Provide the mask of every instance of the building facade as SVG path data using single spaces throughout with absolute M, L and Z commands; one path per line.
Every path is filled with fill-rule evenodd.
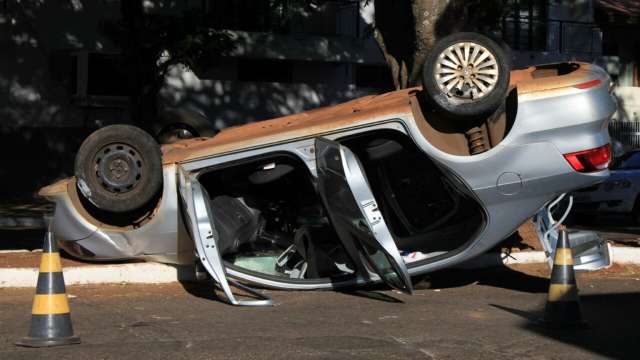
M 276 117 L 345 101 L 363 95 L 390 90 L 392 84 L 384 59 L 369 29 L 374 12 L 373 1 L 215 0 L 143 0 L 144 10 L 148 14 L 196 11 L 205 17 L 213 30 L 229 32 L 235 48 L 217 59 L 214 66 L 194 70 L 178 65 L 171 68 L 159 93 L 161 107 L 192 107 L 206 114 L 216 128 L 220 128 Z M 123 21 L 121 0 L 55 0 L 36 1 L 0 0 L 0 88 L 0 135 L 3 139 L 0 151 L 6 154 L 17 148 L 36 149 L 25 154 L 26 158 L 7 158 L 0 177 L 17 173 L 35 179 L 25 187 L 34 188 L 52 178 L 51 172 L 61 172 L 55 176 L 69 175 L 73 154 L 84 136 L 94 128 L 114 123 L 132 122 L 126 72 L 122 72 L 122 49 L 108 34 L 109 25 Z M 638 38 L 637 23 L 628 19 L 638 17 L 636 1 L 607 0 L 505 0 L 510 9 L 500 24 L 502 38 L 512 49 L 515 67 L 569 60 L 579 60 L 599 63 L 611 73 L 617 84 L 623 110 L 616 117 L 621 121 L 637 121 Z M 39 163 L 49 169 L 33 168 L 32 163 Z
M 236 48 L 217 60 L 215 66 L 195 71 L 179 65 L 169 72 L 161 96 L 163 105 L 196 107 L 206 113 L 218 128 L 269 118 L 336 103 L 365 94 L 389 90 L 391 84 L 384 59 L 368 27 L 372 20 L 373 2 L 346 0 L 337 1 L 299 2 L 283 0 L 186 0 L 177 2 L 144 0 L 143 4 L 147 13 L 168 12 L 176 13 L 195 9 L 208 19 L 212 29 L 229 31 Z M 121 4 L 119 0 L 67 0 L 33 2 L 2 0 L 0 7 L 0 50 L 7 55 L 0 59 L 0 89 L 0 112 L 3 127 L 78 126 L 98 127 L 113 122 L 130 121 L 126 89 L 126 75 L 122 70 L 122 49 L 106 34 L 104 23 L 121 21 Z M 621 86 L 635 86 L 633 65 L 633 49 L 638 44 L 637 34 L 617 25 L 620 12 L 611 3 L 626 3 L 619 0 L 505 0 L 510 9 L 500 25 L 502 38 L 511 47 L 515 67 L 569 60 L 579 60 L 599 63 L 608 69 Z

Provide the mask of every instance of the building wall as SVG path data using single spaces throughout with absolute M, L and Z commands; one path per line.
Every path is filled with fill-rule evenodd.
M 546 9 L 546 17 L 539 20 L 546 24 L 546 44 L 544 49 L 533 49 L 514 51 L 514 64 L 519 67 L 536 64 L 576 60 L 580 61 L 593 62 L 600 56 L 602 49 L 602 32 L 594 21 L 594 9 L 593 0 L 549 0 Z
M 7 0 L 7 4 L 0 18 L 0 63 L 0 126 L 11 128 L 25 126 L 78 126 L 82 124 L 82 113 L 73 106 L 69 91 L 70 85 L 71 63 L 68 58 L 69 53 L 77 49 L 92 49 L 100 51 L 113 50 L 114 46 L 104 37 L 100 36 L 99 25 L 101 20 L 118 12 L 118 7 L 109 2 L 49 1 L 38 2 Z
M 170 69 L 166 83 L 160 94 L 166 106 L 196 109 L 204 113 L 218 129 L 295 113 L 335 103 L 345 102 L 354 98 L 374 93 L 377 89 L 360 87 L 343 83 L 343 73 L 346 69 L 338 67 L 337 69 L 324 69 L 330 81 L 320 81 L 321 79 L 311 82 L 270 82 L 240 81 L 232 79 L 203 79 L 181 65 L 176 65 Z M 294 62 L 294 76 L 309 79 L 317 76 L 318 72 L 309 69 L 308 65 L 301 66 L 297 71 Z
M 8 128 L 52 126 L 100 126 L 113 122 L 130 121 L 127 100 L 116 95 L 102 96 L 87 93 L 87 88 L 104 78 L 114 78 L 113 74 L 99 74 L 102 70 L 90 65 L 96 61 L 86 60 L 96 54 L 116 54 L 120 50 L 104 34 L 103 23 L 120 21 L 120 0 L 90 1 L 60 1 L 30 2 L 7 0 L 8 6 L 0 19 L 0 51 L 5 54 L 0 60 L 0 106 L 1 126 Z M 238 81 L 239 92 L 249 92 L 253 89 L 267 89 L 283 81 L 299 89 L 301 98 L 318 98 L 313 102 L 300 101 L 311 107 L 329 105 L 345 100 L 345 94 L 356 94 L 356 63 L 384 67 L 385 63 L 372 37 L 362 38 L 362 28 L 358 14 L 358 7 L 330 4 L 317 10 L 298 13 L 292 18 L 288 34 L 231 31 L 236 47 L 228 56 L 242 61 L 243 67 L 232 61 L 222 61 L 221 65 L 197 74 L 203 80 Z M 283 62 L 281 66 L 291 66 L 288 79 L 265 79 L 255 70 L 256 81 L 252 81 L 245 65 L 251 62 L 257 67 L 260 61 L 271 63 Z M 207 2 L 197 1 L 172 2 L 164 1 L 145 1 L 145 6 L 150 13 L 181 11 L 191 6 L 201 7 Z M 263 101 L 273 103 L 263 108 L 280 108 L 282 112 L 266 111 L 261 113 L 243 112 L 249 121 L 288 114 L 286 106 L 281 106 L 281 97 L 275 94 L 270 100 L 268 91 L 262 91 Z M 336 95 L 331 97 L 331 91 L 323 88 L 336 89 Z M 316 94 L 311 89 L 317 87 L 320 93 Z M 303 110 L 296 106 L 295 111 Z
M 113 90 L 121 79 L 105 66 L 96 66 L 92 59 L 98 55 L 103 59 L 121 51 L 104 33 L 106 23 L 120 21 L 120 0 L 64 0 L 36 1 L 5 0 L 6 6 L 0 9 L 0 82 L 0 153 L 4 154 L 0 177 L 12 180 L 12 185 L 0 188 L 0 196 L 6 200 L 17 194 L 35 192 L 37 188 L 57 178 L 72 175 L 73 157 L 82 140 L 91 130 L 104 125 L 131 121 L 127 97 Z M 220 66 L 195 74 L 185 69 L 172 71 L 160 97 L 167 106 L 195 106 L 207 113 L 218 128 L 275 117 L 341 102 L 379 90 L 373 89 L 369 85 L 357 88 L 363 73 L 372 71 L 358 71 L 359 66 L 384 68 L 385 64 L 373 40 L 364 38 L 357 7 L 331 4 L 316 10 L 306 10 L 295 15 L 286 34 L 232 31 L 238 46 Z M 195 7 L 205 12 L 208 2 L 197 0 L 173 1 L 152 0 L 143 2 L 148 13 L 176 12 Z M 97 95 L 91 91 L 100 81 L 110 81 L 108 94 Z M 226 0 L 227 4 L 236 5 L 237 1 Z
M 638 138 L 638 124 L 640 120 L 640 16 L 632 17 L 633 11 L 628 11 L 627 7 L 639 6 L 630 2 L 620 2 L 618 11 L 613 11 L 609 8 L 603 6 L 597 14 L 596 19 L 603 30 L 603 54 L 596 62 L 608 71 L 615 85 L 613 92 L 618 104 L 618 110 L 613 117 L 613 123 L 610 128 L 610 133 L 630 147 L 637 147 L 640 142 Z
M 162 103 L 167 106 L 187 106 L 198 109 L 209 117 L 217 128 L 276 117 L 346 101 L 356 97 L 389 90 L 390 76 L 386 69 L 386 63 L 374 39 L 365 32 L 365 23 L 361 16 L 358 4 L 327 3 L 324 7 L 308 8 L 294 14 L 286 33 L 232 30 L 235 48 L 216 66 L 205 71 L 193 72 L 181 66 L 173 67 L 161 92 Z
M 100 19 L 118 12 L 118 5 L 107 1 L 28 1 L 6 0 L 0 10 L 0 154 L 1 158 L 0 175 L 4 185 L 0 190 L 0 198 L 3 202 L 34 193 L 37 188 L 58 177 L 71 174 L 73 162 L 73 155 L 78 149 L 81 139 L 88 134 L 83 129 L 85 118 L 82 110 L 73 105 L 73 100 L 69 91 L 72 73 L 69 53 L 80 48 L 107 50 L 113 47 L 105 38 L 99 36 L 98 28 Z
M 120 20 L 120 0 L 72 0 L 30 1 L 6 0 L 7 6 L 0 11 L 0 96 L 0 153 L 11 154 L 17 149 L 27 149 L 24 159 L 9 158 L 0 170 L 0 176 L 9 177 L 18 174 L 25 180 L 18 185 L 34 189 L 56 177 L 70 175 L 73 155 L 85 133 L 102 125 L 131 121 L 127 98 L 110 89 L 109 96 L 90 94 L 97 81 L 117 79 L 109 88 L 117 87 L 118 76 L 90 59 L 95 54 L 106 57 L 121 51 L 104 33 L 105 23 Z M 372 1 L 366 7 L 332 3 L 320 8 L 307 7 L 293 15 L 286 31 L 265 32 L 236 29 L 231 32 L 237 47 L 214 67 L 195 73 L 178 65 L 172 69 L 160 94 L 164 106 L 190 106 L 204 111 L 218 128 L 256 121 L 338 103 L 360 96 L 386 90 L 390 79 L 384 59 L 373 38 L 366 31 L 366 24 L 372 21 Z M 513 52 L 515 66 L 522 67 L 533 64 L 572 60 L 593 61 L 601 57 L 602 32 L 594 22 L 594 8 L 592 0 L 550 0 L 546 9 L 546 32 L 542 49 L 522 48 Z M 195 7 L 211 18 L 232 16 L 212 6 L 213 2 L 194 0 L 174 1 L 148 0 L 143 3 L 148 13 L 176 12 Z M 240 3 L 252 7 L 250 0 L 215 0 L 218 5 L 238 7 Z M 47 164 L 46 175 L 35 165 Z M 630 34 L 620 33 L 621 40 Z

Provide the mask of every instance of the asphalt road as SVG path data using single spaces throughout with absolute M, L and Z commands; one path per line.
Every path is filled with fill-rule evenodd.
M 222 358 L 245 359 L 299 358 L 330 359 L 490 359 L 551 358 L 574 359 L 609 358 L 640 358 L 640 269 L 621 269 L 579 277 L 583 313 L 590 326 L 583 331 L 549 330 L 534 324 L 545 304 L 547 281 L 542 270 L 524 272 L 505 270 L 449 272 L 435 275 L 430 289 L 419 289 L 413 297 L 382 289 L 370 289 L 353 292 L 269 292 L 279 304 L 270 308 L 236 308 L 217 301 L 208 285 L 133 286 L 129 285 L 68 287 L 75 331 L 82 339 L 82 345 L 45 349 L 27 349 L 16 347 L 12 343 L 27 334 L 32 293 L 31 289 L 0 289 L 0 359 L 211 359 Z

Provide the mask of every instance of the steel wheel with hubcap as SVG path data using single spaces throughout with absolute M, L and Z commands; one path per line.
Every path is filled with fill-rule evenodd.
M 143 166 L 142 159 L 136 149 L 126 144 L 121 143 L 107 144 L 95 154 L 93 161 L 95 165 L 97 178 L 100 180 L 104 188 L 111 192 L 118 193 L 124 193 L 131 190 L 140 182 L 142 166 Z
M 127 125 L 112 125 L 100 129 L 91 134 L 82 144 L 76 156 L 75 171 L 79 193 L 94 206 L 101 210 L 117 213 L 123 213 L 139 210 L 155 198 L 162 187 L 162 165 L 160 148 L 151 135 L 136 127 Z

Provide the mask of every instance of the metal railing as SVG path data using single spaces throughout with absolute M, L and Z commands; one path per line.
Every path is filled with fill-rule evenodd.
M 622 121 L 612 121 L 609 125 L 608 129 L 611 137 L 616 140 L 620 142 L 627 147 L 640 148 L 640 122 Z
M 526 17 L 517 18 L 509 17 L 502 18 L 502 29 L 503 39 L 515 50 L 561 52 L 581 52 L 588 53 L 599 52 L 600 49 L 595 46 L 593 39 L 593 31 L 598 28 L 595 23 L 563 20 L 533 19 Z

